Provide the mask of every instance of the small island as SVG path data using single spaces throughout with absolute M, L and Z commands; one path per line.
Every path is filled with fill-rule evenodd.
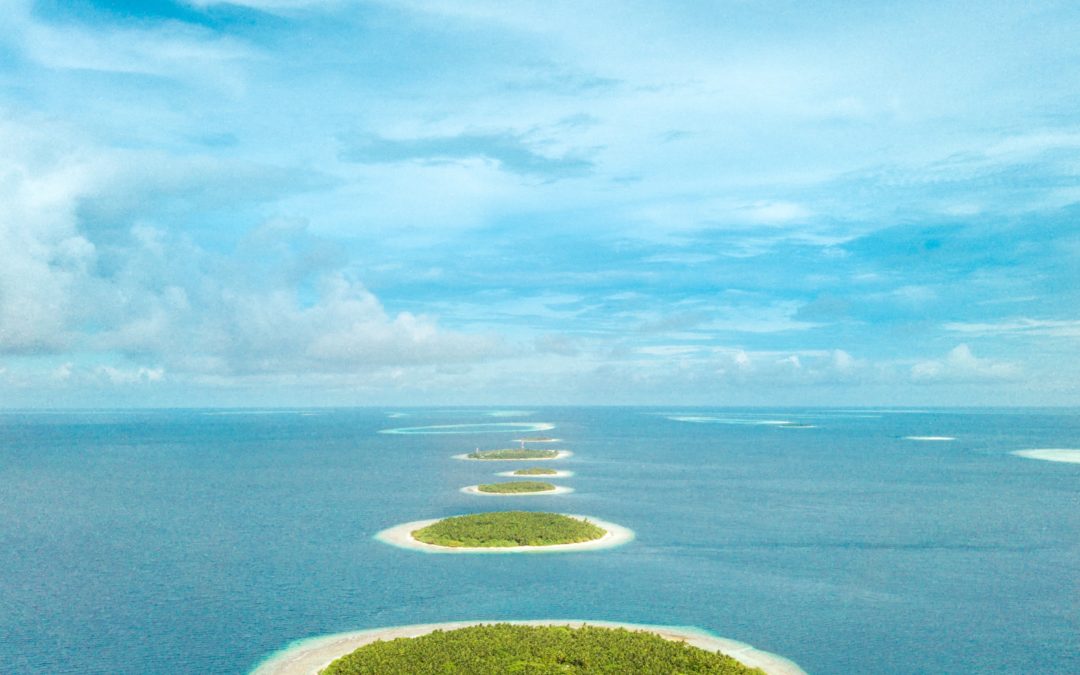
M 507 494 L 530 493 L 550 491 L 554 491 L 557 487 L 550 483 L 535 481 L 511 481 L 506 482 L 482 484 L 476 487 L 480 492 L 500 494 Z
M 425 544 L 454 548 L 476 548 L 541 547 L 554 545 L 582 543 L 600 539 L 606 534 L 605 530 L 587 520 L 554 513 L 521 511 L 504 511 L 457 516 L 444 519 L 410 533 L 413 539 Z
M 764 675 L 765 671 L 747 666 L 730 656 L 668 639 L 650 632 L 584 625 L 579 627 L 500 624 L 477 625 L 451 630 L 436 630 L 421 636 L 371 642 L 332 662 L 322 671 L 322 675 L 359 675 L 373 673 L 511 673 L 515 672 L 546 673 L 639 673 L 644 675 L 673 673 L 721 675 Z
M 516 511 L 478 513 L 437 519 L 406 522 L 383 530 L 374 535 L 377 540 L 393 546 L 430 554 L 517 554 L 562 553 L 592 551 L 617 547 L 634 540 L 635 534 L 632 530 L 617 524 L 582 515 Z M 497 497 L 488 493 L 475 492 L 493 498 Z
M 572 488 L 536 481 L 513 481 L 507 482 L 467 486 L 461 489 L 463 493 L 491 497 L 523 497 L 561 495 L 573 492 Z
M 461 459 L 485 461 L 511 461 L 534 460 L 551 460 L 563 458 L 573 454 L 566 450 L 535 449 L 519 448 L 507 448 L 509 449 L 479 450 L 467 454 L 455 455 L 455 458 Z
M 545 475 L 549 476 L 558 474 L 558 471 L 554 469 L 543 467 L 529 467 L 531 468 L 520 469 L 512 472 L 513 475 L 520 476 L 534 476 Z

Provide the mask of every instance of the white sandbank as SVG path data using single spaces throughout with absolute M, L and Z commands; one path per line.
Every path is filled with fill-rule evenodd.
M 678 416 L 668 416 L 669 420 L 682 422 L 742 425 L 784 426 L 796 424 L 789 420 L 771 419 L 761 419 L 741 417 L 723 417 L 703 415 L 680 415 Z
M 490 547 L 451 547 L 434 545 L 421 542 L 412 537 L 412 532 L 424 528 L 446 518 L 408 522 L 381 531 L 374 536 L 378 540 L 397 547 L 429 553 L 472 554 L 549 553 L 588 551 L 611 548 L 630 542 L 635 538 L 635 533 L 628 528 L 587 516 L 572 514 L 559 514 L 574 518 L 585 520 L 605 530 L 605 534 L 597 539 L 585 542 L 536 546 Z
M 936 442 L 953 441 L 957 438 L 949 436 L 904 436 L 905 440 L 921 441 Z
M 547 443 L 560 442 L 564 439 L 556 438 L 521 438 L 517 439 L 514 439 L 513 442 L 518 443 Z
M 551 490 L 546 490 L 529 492 L 511 493 L 502 493 L 486 492 L 479 490 L 479 485 L 474 485 L 461 488 L 461 492 L 483 496 L 500 497 L 516 497 L 543 496 L 565 494 L 573 492 L 573 488 L 558 486 Z
M 517 462 L 528 461 L 549 461 L 563 459 L 572 455 L 573 453 L 567 450 L 558 450 L 556 456 L 552 457 L 537 457 L 524 459 L 508 458 L 503 459 L 501 458 L 492 459 L 476 458 L 468 456 L 472 453 L 457 454 L 452 457 L 455 459 L 474 461 L 482 461 L 486 462 L 495 461 L 513 461 Z
M 495 475 L 501 476 L 518 478 L 536 480 L 542 480 L 546 478 L 571 477 L 574 475 L 574 471 L 560 470 L 556 470 L 555 473 L 543 474 L 518 474 L 513 471 L 500 472 Z
M 389 429 L 382 429 L 377 433 L 410 435 L 421 434 L 467 434 L 513 432 L 522 433 L 548 431 L 555 428 L 554 424 L 543 422 L 493 422 L 491 423 L 479 423 L 419 426 L 415 427 L 401 427 Z
M 759 668 L 769 675 L 807 675 L 800 667 L 784 657 L 757 649 L 748 644 L 717 636 L 696 627 L 648 625 L 605 621 L 559 620 L 496 621 L 466 621 L 381 628 L 321 636 L 295 641 L 286 648 L 271 655 L 252 671 L 251 675 L 314 675 L 338 658 L 375 641 L 417 637 L 439 630 L 453 630 L 481 624 L 507 623 L 520 625 L 581 627 L 585 625 L 650 632 L 670 640 L 685 642 L 692 646 L 730 656 L 748 666 Z
M 1031 449 L 1015 451 L 1011 453 L 1017 456 L 1027 458 L 1054 462 L 1071 463 L 1080 463 L 1080 449 Z

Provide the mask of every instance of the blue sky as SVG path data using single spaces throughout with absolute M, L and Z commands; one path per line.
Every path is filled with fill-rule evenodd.
M 797 405 L 1080 405 L 1080 40 L 1080 9 L 1073 2 L 618 2 L 572 3 L 298 0 L 0 1 L 0 406 L 544 404 Z

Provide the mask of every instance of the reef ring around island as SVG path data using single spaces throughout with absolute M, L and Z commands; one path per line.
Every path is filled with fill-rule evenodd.
M 511 458 L 482 458 L 470 457 L 468 452 L 451 456 L 454 459 L 481 462 L 522 462 L 545 461 L 551 461 L 563 459 L 572 456 L 574 452 L 567 450 L 558 450 L 554 457 Z
M 589 541 L 574 543 L 533 546 L 487 547 L 455 547 L 435 545 L 419 541 L 412 536 L 412 532 L 429 526 L 453 516 L 404 523 L 382 530 L 373 537 L 384 543 L 400 548 L 435 554 L 503 554 L 526 553 L 560 553 L 599 550 L 617 547 L 632 541 L 636 536 L 634 530 L 589 516 L 574 514 L 558 514 L 580 520 L 584 520 L 604 530 L 605 534 L 598 538 Z
M 539 480 L 549 478 L 570 477 L 574 476 L 574 472 L 566 470 L 557 470 L 553 473 L 535 474 L 521 474 L 515 472 L 521 470 L 511 470 L 496 473 L 497 476 L 510 477 L 521 479 Z
M 574 492 L 573 488 L 562 486 L 554 486 L 554 489 L 546 490 L 540 490 L 525 492 L 487 492 L 479 490 L 479 485 L 472 485 L 461 488 L 461 492 L 475 495 L 497 497 L 515 497 L 538 496 L 545 496 L 565 494 Z

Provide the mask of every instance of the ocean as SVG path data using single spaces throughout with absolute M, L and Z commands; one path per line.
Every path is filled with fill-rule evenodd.
M 245 673 L 292 641 L 328 633 L 396 625 L 479 619 L 585 619 L 698 627 L 786 657 L 810 673 L 1080 673 L 1080 464 L 1039 461 L 1010 454 L 1027 448 L 1080 448 L 1080 410 L 671 409 L 583 407 L 516 410 L 466 409 L 199 410 L 12 412 L 0 413 L 0 673 Z M 632 528 L 637 539 L 616 549 L 545 555 L 434 555 L 395 548 L 374 539 L 376 532 L 402 522 L 499 509 L 533 509 L 588 515 Z M 509 447 L 525 430 L 487 424 L 547 423 L 573 456 L 548 465 L 575 473 L 552 481 L 575 489 L 571 494 L 506 499 L 463 494 L 460 487 L 497 480 L 494 474 L 529 463 L 459 461 L 451 456 L 479 448 Z M 379 433 L 384 430 L 460 424 L 483 425 L 407 433 Z

